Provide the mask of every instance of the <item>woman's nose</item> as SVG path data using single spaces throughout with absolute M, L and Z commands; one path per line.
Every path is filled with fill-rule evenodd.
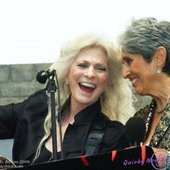
M 129 68 L 125 66 L 124 65 L 122 70 L 123 78 L 127 79 L 129 74 Z
M 90 77 L 94 77 L 95 76 L 95 72 L 94 68 L 90 67 L 86 70 L 85 75 L 85 76 Z

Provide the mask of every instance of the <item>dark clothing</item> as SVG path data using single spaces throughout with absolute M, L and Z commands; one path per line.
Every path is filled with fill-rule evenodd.
M 53 157 L 52 152 L 49 151 L 45 146 L 45 144 L 44 144 L 41 149 L 41 152 L 39 156 L 34 163 L 44 162 L 48 162 L 52 160 Z M 61 157 L 61 152 L 57 152 L 57 158 L 60 159 Z
M 34 157 L 37 148 L 40 141 L 44 135 L 44 121 L 46 116 L 48 112 L 48 98 L 46 94 L 45 90 L 41 90 L 30 96 L 29 98 L 22 102 L 17 104 L 12 104 L 5 106 L 0 106 L 0 139 L 14 138 L 13 155 L 13 160 L 17 161 L 22 160 L 28 160 L 32 161 Z M 123 133 L 124 127 L 122 124 L 116 121 L 110 121 L 101 113 L 100 108 L 100 103 L 99 101 L 83 110 L 75 116 L 75 122 L 71 125 L 70 123 L 65 133 L 65 136 L 63 142 L 63 155 L 64 159 L 75 157 L 85 154 L 85 147 L 87 138 L 90 131 L 93 123 L 100 117 L 100 121 L 105 122 L 104 135 L 103 139 L 99 146 L 95 149 L 95 154 L 107 152 L 116 149 L 116 150 L 121 149 L 125 147 L 123 143 L 124 141 L 122 133 Z
M 149 146 L 159 148 L 164 148 L 168 150 L 170 150 L 170 97 L 168 101 L 168 102 L 162 113 L 161 118 L 157 126 L 150 142 Z M 146 126 L 146 130 L 145 139 L 150 131 L 151 125 L 153 119 L 155 108 L 152 108 L 152 106 L 155 101 L 153 99 L 149 106 L 148 105 L 138 111 L 135 115 L 136 117 L 140 117 L 145 120 Z

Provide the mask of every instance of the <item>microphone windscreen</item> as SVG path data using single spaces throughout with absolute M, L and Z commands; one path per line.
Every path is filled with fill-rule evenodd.
M 145 135 L 146 129 L 145 121 L 142 118 L 138 117 L 131 117 L 127 122 L 125 126 L 125 135 L 126 139 L 130 144 L 132 146 L 140 145 L 140 144 L 143 140 Z
M 36 76 L 37 81 L 40 83 L 44 84 L 46 82 L 47 78 L 47 73 L 43 70 L 39 72 L 38 72 Z

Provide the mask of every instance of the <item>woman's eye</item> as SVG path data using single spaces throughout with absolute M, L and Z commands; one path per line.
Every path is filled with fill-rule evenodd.
M 82 68 L 86 68 L 87 66 L 84 64 L 78 64 L 77 66 Z
M 108 70 L 104 67 L 97 67 L 96 69 L 100 71 L 106 71 Z
M 133 60 L 128 58 L 124 58 L 122 62 L 122 64 L 124 64 L 130 66 L 133 61 Z

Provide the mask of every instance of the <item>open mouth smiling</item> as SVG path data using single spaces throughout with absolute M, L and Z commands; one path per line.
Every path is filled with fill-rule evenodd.
M 134 84 L 138 81 L 138 77 L 134 77 L 132 78 L 132 77 L 128 79 L 131 81 L 131 82 L 134 87 L 136 85 Z
M 78 83 L 81 90 L 86 93 L 91 93 L 96 89 L 96 85 L 93 83 L 82 82 Z

